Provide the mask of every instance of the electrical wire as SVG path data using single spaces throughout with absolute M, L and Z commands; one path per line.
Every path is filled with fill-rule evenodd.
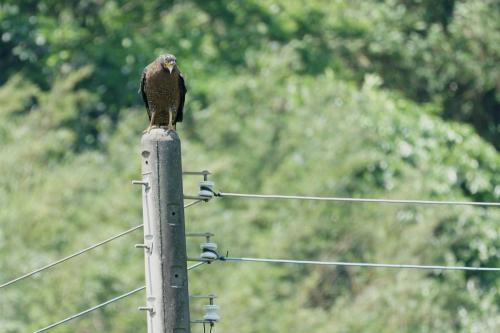
M 188 204 L 184 205 L 184 208 L 187 208 L 195 205 L 203 201 L 204 200 L 196 200 L 194 201 L 193 201 Z
M 97 305 L 78 313 L 63 319 L 38 330 L 32 333 L 38 333 L 43 332 L 67 322 L 85 315 L 91 312 L 101 308 L 107 305 L 132 295 L 136 293 L 145 289 L 147 287 L 143 286 L 111 299 L 107 301 Z M 187 270 L 191 270 L 205 263 L 198 263 L 187 268 Z
M 329 266 L 352 266 L 359 267 L 382 268 L 392 268 L 415 269 L 442 270 L 451 270 L 474 271 L 491 271 L 500 272 L 500 268 L 494 267 L 480 267 L 458 266 L 421 265 L 405 264 L 385 264 L 375 263 L 353 262 L 322 261 L 301 260 L 281 259 L 257 258 L 233 257 L 222 257 L 218 260 L 225 261 L 259 262 L 267 263 L 290 264 L 322 265 Z
M 255 198 L 264 199 L 276 199 L 303 200 L 326 201 L 349 202 L 387 203 L 396 204 L 416 204 L 439 205 L 461 205 L 484 206 L 500 207 L 500 202 L 480 202 L 458 201 L 421 200 L 394 199 L 372 198 L 359 198 L 337 197 L 329 197 L 307 196 L 286 195 L 264 194 L 251 194 L 241 193 L 219 192 L 215 196 L 224 197 Z
M 134 294 L 145 289 L 145 286 L 142 286 L 117 297 L 111 299 L 88 309 L 68 317 L 52 324 L 36 331 L 34 331 L 34 333 L 38 333 L 43 332 L 67 322 L 85 315 L 91 312 L 122 299 Z
M 5 287 L 41 272 L 53 267 L 66 261 L 81 255 L 85 253 L 101 246 L 121 237 L 126 235 L 143 227 L 143 225 L 138 225 L 100 242 L 76 252 L 63 258 L 46 265 L 16 278 L 4 283 L 0 285 L 0 289 Z
M 41 272 L 65 262 L 71 259 L 79 256 L 87 252 L 97 248 L 110 242 L 121 237 L 133 232 L 141 228 L 143 228 L 143 224 L 141 224 L 129 229 L 109 238 L 74 253 L 63 258 L 46 265 L 35 270 L 13 279 L 0 285 L 0 289 L 1 289 L 15 283 Z M 184 209 L 190 207 L 202 201 L 200 200 L 184 205 Z
M 202 265 L 208 262 L 202 261 L 204 262 L 199 262 L 189 267 L 188 266 L 188 270 L 190 270 Z

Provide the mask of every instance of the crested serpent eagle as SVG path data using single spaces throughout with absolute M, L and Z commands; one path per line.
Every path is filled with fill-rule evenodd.
M 139 95 L 140 93 L 145 105 L 150 122 L 146 132 L 155 127 L 166 128 L 169 130 L 176 130 L 176 122 L 182 122 L 183 118 L 183 109 L 187 90 L 185 86 L 184 79 L 177 66 L 175 56 L 170 54 L 163 54 L 144 68 L 140 82 Z

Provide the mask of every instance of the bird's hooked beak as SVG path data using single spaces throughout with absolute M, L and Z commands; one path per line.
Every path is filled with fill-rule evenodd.
M 166 67 L 169 71 L 169 73 L 172 73 L 172 71 L 175 65 L 176 65 L 176 61 L 174 60 L 167 60 L 169 61 L 165 61 L 164 63 L 165 69 Z

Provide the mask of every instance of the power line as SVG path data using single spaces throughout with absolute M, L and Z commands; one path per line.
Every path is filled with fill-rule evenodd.
M 398 204 L 412 204 L 435 205 L 460 205 L 485 206 L 500 207 L 500 202 L 480 202 L 458 201 L 423 200 L 392 199 L 374 198 L 360 198 L 338 197 L 329 197 L 307 196 L 286 195 L 264 194 L 228 193 L 230 192 L 219 192 L 215 194 L 220 197 L 232 197 L 247 198 L 270 199 L 306 200 L 321 201 L 353 202 L 383 203 Z
M 0 285 L 0 289 L 5 287 L 41 272 L 76 257 L 110 242 L 116 239 L 126 235 L 143 227 L 143 225 L 139 225 L 118 234 L 95 244 L 72 254 L 42 267 L 30 272 L 9 281 Z
M 116 297 L 97 305 L 76 314 L 70 316 L 50 325 L 33 332 L 38 333 L 43 332 L 67 322 L 85 315 L 91 312 L 101 308 L 107 305 L 115 302 L 132 295 L 136 293 L 145 289 L 147 287 L 143 286 Z M 202 265 L 205 262 L 201 262 L 191 266 L 186 269 L 190 270 Z
M 416 269 L 443 270 L 481 271 L 491 271 L 500 272 L 500 268 L 494 267 L 480 267 L 458 266 L 421 265 L 403 264 L 385 264 L 375 263 L 353 262 L 322 261 L 301 260 L 281 259 L 257 258 L 232 257 L 220 257 L 219 260 L 224 261 L 260 262 L 268 263 L 289 264 L 323 265 L 328 266 L 351 266 L 360 267 L 383 268 L 393 268 Z
M 202 261 L 204 262 L 199 262 L 187 268 L 187 270 L 190 270 L 202 265 L 208 262 Z
M 188 204 L 184 205 L 184 208 L 187 208 L 195 205 L 203 201 L 204 200 L 196 200 L 194 201 L 193 201 Z
M 143 227 L 143 224 L 141 224 L 129 229 L 109 238 L 74 253 L 63 258 L 46 265 L 35 270 L 13 279 L 0 285 L 0 289 L 20 281 L 41 272 L 58 265 L 66 261 L 81 255 L 85 253 L 108 243 L 114 240 L 124 236 L 137 230 Z M 201 200 L 197 200 L 185 205 L 184 204 L 184 208 L 190 207 L 202 201 Z
M 142 286 L 117 297 L 111 299 L 105 302 L 78 313 L 61 320 L 34 332 L 35 333 L 43 332 L 74 319 L 85 315 L 93 311 L 115 302 L 122 299 L 134 294 L 145 289 L 145 286 Z

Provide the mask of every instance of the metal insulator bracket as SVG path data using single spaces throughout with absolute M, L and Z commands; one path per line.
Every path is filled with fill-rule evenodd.
M 206 295 L 193 295 L 190 297 L 195 298 L 208 298 L 209 300 L 209 304 L 204 305 L 204 313 L 205 313 L 202 320 L 195 320 L 192 322 L 201 323 L 208 323 L 212 324 L 220 320 L 219 310 L 220 308 L 218 305 L 214 304 L 214 300 L 217 296 L 213 294 L 210 294 Z
M 214 260 L 218 259 L 219 256 L 216 250 L 217 250 L 217 244 L 215 243 L 208 242 L 200 244 L 201 253 L 200 256 L 201 259 Z
M 199 184 L 200 188 L 200 192 L 199 190 L 198 195 L 200 197 L 206 198 L 208 200 L 212 198 L 213 198 L 214 194 L 214 189 L 213 191 L 214 186 L 214 182 L 206 180 L 202 181 L 201 180 Z
M 187 199 L 202 200 L 206 202 L 213 198 L 217 194 L 214 190 L 214 182 L 208 180 L 208 177 L 211 173 L 205 170 L 200 172 L 183 172 L 184 175 L 203 175 L 203 181 L 200 182 L 199 185 L 200 190 L 196 196 L 190 195 L 184 195 L 184 198 Z
M 208 232 L 197 232 L 199 233 L 194 232 L 192 233 L 186 233 L 186 237 L 205 237 L 208 243 L 210 239 L 210 237 L 216 236 L 215 235 L 215 234 Z
M 220 320 L 219 311 L 220 307 L 217 305 L 213 304 L 209 304 L 204 306 L 205 316 L 204 314 L 203 320 L 205 320 L 211 322 L 216 322 Z
M 201 253 L 199 259 L 208 263 L 210 263 L 213 261 L 218 259 L 219 257 L 217 250 L 218 247 L 216 243 L 210 242 L 211 237 L 215 236 L 213 235 L 215 234 L 208 232 L 204 232 L 206 233 L 187 233 L 186 236 L 191 237 L 205 237 L 206 241 L 206 242 L 200 244 Z
M 203 170 L 201 171 L 185 171 L 181 173 L 184 175 L 203 175 L 204 179 L 204 180 L 208 180 L 208 175 L 212 174 L 207 170 Z
M 149 188 L 149 183 L 148 181 L 136 180 L 132 180 L 132 184 L 135 185 L 141 185 L 146 187 L 144 188 Z
M 154 309 L 153 307 L 141 306 L 143 307 L 138 307 L 138 310 L 141 311 L 148 311 L 150 315 L 156 314 L 155 313 Z
M 148 254 L 151 254 L 153 250 L 153 245 L 152 243 L 150 244 L 135 244 L 134 247 L 137 248 L 141 248 L 147 251 Z

